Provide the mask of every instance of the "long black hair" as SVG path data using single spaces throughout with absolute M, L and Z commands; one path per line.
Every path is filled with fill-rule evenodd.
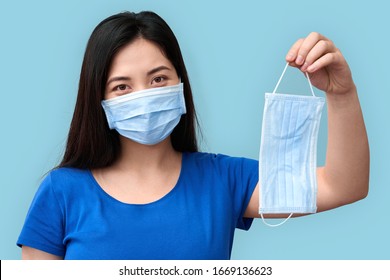
M 157 44 L 161 49 L 163 53 L 171 62 L 184 85 L 184 93 L 187 113 L 183 116 L 171 135 L 171 141 L 174 149 L 181 152 L 193 152 L 198 151 L 196 135 L 197 121 L 190 84 L 182 55 L 176 37 L 165 21 L 159 16 L 152 12 L 142 12 L 138 13 L 124 12 L 108 17 L 97 25 L 88 41 L 81 69 L 78 94 L 73 117 L 71 123 L 64 155 L 62 160 L 58 167 L 72 167 L 86 169 L 100 168 L 108 166 L 116 160 L 120 152 L 119 136 L 117 132 L 109 129 L 105 115 L 101 105 L 103 99 L 110 66 L 115 54 L 123 47 L 137 38 L 143 38 Z

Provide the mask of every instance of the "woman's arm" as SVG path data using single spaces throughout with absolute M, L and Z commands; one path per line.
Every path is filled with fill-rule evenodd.
M 317 201 L 318 211 L 323 211 L 354 202 L 364 198 L 368 194 L 369 174 L 369 148 L 367 135 L 355 85 L 349 67 L 342 54 L 330 40 L 318 33 L 311 33 L 307 38 L 299 40 L 295 43 L 288 53 L 286 60 L 296 67 L 308 72 L 313 85 L 326 93 L 328 112 L 328 143 L 325 166 L 318 169 L 318 196 Z
M 318 192 L 317 197 L 318 212 L 331 209 L 363 199 L 368 194 L 369 174 L 369 148 L 367 135 L 355 85 L 348 65 L 341 53 L 330 40 L 320 34 L 312 32 L 308 37 L 298 40 L 291 48 L 286 57 L 287 62 L 304 72 L 308 72 L 313 85 L 326 93 L 328 112 L 328 143 L 325 166 L 317 169 Z M 259 207 L 258 190 L 258 185 L 253 194 L 245 215 L 247 217 L 259 217 L 258 211 Z M 281 217 L 270 215 L 266 217 Z
M 325 166 L 318 169 L 317 173 L 319 186 L 318 191 L 318 212 L 323 211 L 354 202 L 364 198 L 368 194 L 369 176 L 369 149 L 367 136 L 362 114 L 357 95 L 356 90 L 352 90 L 338 95 L 327 94 L 328 118 L 328 143 Z
M 26 246 L 22 246 L 22 260 L 62 260 L 63 258 L 59 256 L 47 253 L 43 251 Z

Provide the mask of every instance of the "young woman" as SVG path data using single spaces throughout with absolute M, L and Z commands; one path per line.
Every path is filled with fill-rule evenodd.
M 235 228 L 249 229 L 252 219 L 259 216 L 258 179 L 258 162 L 253 160 L 198 152 L 196 136 L 196 117 L 189 80 L 178 43 L 173 33 L 163 19 L 151 12 L 132 13 L 126 12 L 108 17 L 96 27 L 89 40 L 82 65 L 77 101 L 63 160 L 43 181 L 32 203 L 18 242 L 22 249 L 22 259 L 230 259 Z M 341 53 L 330 40 L 317 33 L 311 33 L 308 37 L 297 41 L 285 57 L 291 65 L 309 73 L 313 85 L 327 93 L 329 132 L 326 165 L 317 169 L 318 192 L 317 197 L 318 211 L 324 211 L 362 199 L 368 194 L 369 150 L 364 123 L 355 86 L 348 66 Z M 265 215 L 269 218 L 286 216 L 282 215 Z

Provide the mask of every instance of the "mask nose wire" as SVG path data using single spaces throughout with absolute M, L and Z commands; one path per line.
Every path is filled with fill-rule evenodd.
M 285 73 L 289 65 L 289 63 L 286 63 L 286 64 L 282 73 L 272 93 L 275 94 L 277 89 L 278 88 L 281 81 L 284 76 Z M 315 96 L 314 92 L 309 75 L 306 71 L 305 74 L 307 78 L 310 88 L 312 96 L 316 97 L 316 94 Z

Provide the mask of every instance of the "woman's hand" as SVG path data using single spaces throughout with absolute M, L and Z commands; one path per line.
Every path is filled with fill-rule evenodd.
M 349 67 L 346 61 L 340 51 L 331 40 L 316 32 L 312 32 L 305 38 L 300 39 L 295 42 L 289 51 L 286 57 L 286 61 L 292 66 L 299 68 L 301 71 L 309 73 L 312 84 L 319 89 L 326 92 L 328 94 L 341 94 L 354 91 L 355 87 Z

